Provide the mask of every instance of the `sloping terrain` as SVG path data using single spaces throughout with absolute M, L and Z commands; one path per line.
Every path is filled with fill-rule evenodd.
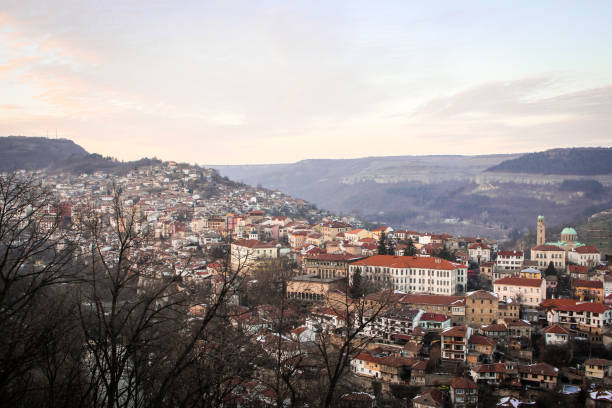
M 63 162 L 70 158 L 75 159 L 86 157 L 89 153 L 80 146 L 67 139 L 51 139 L 40 137 L 7 136 L 9 137 L 0 137 L 0 171 L 9 171 L 21 169 L 32 170 L 48 168 L 53 166 L 58 163 Z
M 612 207 L 612 174 L 599 174 L 585 175 L 587 165 L 576 165 L 577 174 L 540 174 L 511 172 L 522 167 L 521 155 L 487 155 L 483 156 L 415 156 L 381 157 L 341 160 L 308 160 L 287 164 L 232 166 L 214 166 L 221 174 L 248 184 L 274 188 L 308 200 L 322 207 L 341 212 L 355 214 L 373 222 L 387 223 L 395 227 L 470 235 L 483 235 L 503 239 L 535 224 L 536 216 L 543 213 L 551 226 L 570 222 L 580 217 Z M 611 149 L 554 149 L 548 159 L 591 161 L 607 170 L 600 160 Z M 597 173 L 592 165 L 589 173 Z M 510 166 L 503 163 L 516 163 Z

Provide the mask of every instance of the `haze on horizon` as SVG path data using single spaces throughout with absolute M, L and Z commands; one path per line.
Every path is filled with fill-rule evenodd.
M 0 135 L 59 135 L 73 140 L 87 150 L 128 160 L 145 156 L 199 163 L 230 164 L 291 162 L 312 158 L 343 158 L 394 155 L 517 153 L 560 147 L 612 145 L 612 16 L 611 1 L 574 2 L 532 1 L 495 2 L 475 1 L 456 2 L 276 1 L 123 1 L 87 2 L 60 0 L 54 2 L 7 0 L 0 5 Z

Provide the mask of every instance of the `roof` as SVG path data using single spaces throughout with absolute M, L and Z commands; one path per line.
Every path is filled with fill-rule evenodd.
M 585 365 L 589 365 L 608 366 L 612 366 L 612 360 L 609 360 L 601 358 L 591 358 L 593 359 L 588 359 L 585 361 Z
M 467 332 L 468 331 L 466 326 L 455 326 L 446 329 L 441 332 L 440 335 L 443 336 L 464 337 L 466 336 Z
M 485 336 L 477 335 L 472 335 L 469 339 L 469 343 L 472 344 L 488 346 L 494 347 L 497 343 L 496 341 Z
M 344 261 L 357 260 L 361 258 L 361 256 L 352 255 L 346 254 L 335 254 L 321 253 L 319 254 L 314 254 L 306 256 L 305 259 L 315 260 L 332 261 Z
M 546 363 L 535 363 L 537 364 L 525 365 L 518 365 L 518 372 L 528 374 L 542 375 L 553 376 L 558 376 L 560 370 Z
M 466 266 L 435 257 L 400 256 L 388 255 L 376 255 L 352 263 L 353 265 L 362 266 L 378 266 L 394 268 L 416 268 L 442 270 L 454 270 L 460 268 L 466 268 Z
M 534 279 L 515 277 L 509 276 L 511 277 L 506 277 L 498 279 L 499 280 L 494 281 L 494 284 L 520 286 L 537 287 L 541 287 L 544 281 L 541 279 Z
M 446 399 L 446 394 L 439 390 L 434 388 L 426 391 L 420 394 L 413 398 L 413 405 L 418 403 L 422 406 L 433 407 L 443 407 L 445 403 Z
M 601 252 L 594 246 L 583 246 L 575 248 L 575 252 L 582 254 L 586 254 L 599 253 Z
M 588 269 L 586 266 L 576 265 L 569 265 L 568 267 L 569 273 L 577 273 L 586 274 L 588 273 Z
M 578 302 L 574 305 L 570 304 L 565 304 L 558 306 L 554 307 L 554 310 L 563 311 L 584 312 L 599 313 L 603 313 L 609 310 L 610 308 L 600 303 L 582 302 Z
M 543 244 L 544 245 L 539 245 L 531 248 L 532 250 L 541 251 L 558 251 L 563 252 L 563 249 L 555 245 Z
M 492 372 L 503 373 L 507 370 L 505 364 L 501 363 L 495 363 L 493 364 L 483 364 L 477 367 L 475 371 L 478 373 L 488 373 Z
M 454 378 L 450 383 L 450 387 L 457 389 L 457 388 L 464 389 L 476 389 L 477 385 L 471 380 L 467 378 Z
M 466 298 L 482 299 L 497 300 L 498 300 L 498 296 L 495 294 L 488 291 L 482 290 L 476 290 L 476 291 L 466 294 Z
M 481 330 L 487 332 L 503 332 L 507 331 L 507 327 L 505 325 L 501 324 L 489 324 L 491 325 L 486 325 L 481 327 Z
M 599 289 L 603 289 L 603 282 L 601 281 L 580 280 L 577 279 L 572 282 L 574 288 L 575 287 L 581 287 Z
M 555 325 L 547 327 L 544 329 L 545 333 L 570 335 L 569 334 L 571 333 L 568 330 L 558 325 Z
M 443 322 L 448 320 L 451 319 L 450 317 L 442 314 L 430 313 L 425 313 L 421 316 L 420 320 L 423 321 L 432 321 Z
M 523 251 L 513 251 L 503 250 L 498 252 L 498 257 L 507 257 L 511 256 L 518 257 L 516 256 L 520 257 L 524 256 Z
M 402 297 L 398 302 L 405 304 L 419 304 L 455 306 L 464 306 L 464 298 L 460 296 L 431 295 L 415 294 L 407 294 Z

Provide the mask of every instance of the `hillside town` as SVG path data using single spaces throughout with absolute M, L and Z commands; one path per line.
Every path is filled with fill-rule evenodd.
M 357 218 L 337 216 L 279 191 L 251 187 L 219 177 L 214 170 L 172 162 L 139 167 L 119 176 L 100 171 L 79 175 L 19 171 L 17 176 L 37 180 L 54 194 L 60 205 L 48 207 L 46 216 L 50 225 L 58 216 L 67 231 L 77 230 L 93 212 L 100 220 L 101 258 L 110 262 L 120 256 L 113 232 L 121 229 L 127 214 L 131 214 L 136 230 L 148 232 L 151 240 L 137 249 L 156 261 L 155 267 L 138 273 L 137 289 L 142 292 L 157 282 L 172 280 L 175 290 L 196 293 L 195 288 L 204 288 L 201 296 L 192 296 L 185 320 L 206 319 L 215 299 L 221 299 L 231 286 L 231 295 L 223 298 L 228 312 L 226 322 L 248 346 L 258 350 L 250 361 L 248 377 L 237 373 L 227 380 L 233 385 L 218 407 L 298 406 L 298 390 L 312 387 L 318 376 L 328 376 L 336 388 L 328 388 L 331 407 L 447 407 L 612 406 L 612 259 L 593 246 L 582 244 L 576 230 L 566 226 L 559 236 L 547 236 L 545 215 L 534 221 L 538 240 L 528 253 L 483 237 L 460 237 L 447 234 L 395 229 L 386 225 L 368 226 Z M 78 254 L 87 254 L 89 242 L 67 233 L 57 245 L 76 244 Z M 334 366 L 326 353 L 333 349 L 340 357 Z M 203 343 L 202 348 L 210 353 L 219 343 Z M 169 303 L 166 292 L 157 307 Z

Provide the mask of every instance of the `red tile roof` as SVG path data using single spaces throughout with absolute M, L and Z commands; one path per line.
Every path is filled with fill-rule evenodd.
M 380 266 L 394 268 L 416 268 L 440 270 L 454 270 L 460 268 L 466 268 L 466 266 L 454 263 L 440 258 L 432 257 L 400 256 L 386 255 L 376 255 L 353 263 L 353 265 L 366 266 Z
M 505 277 L 494 281 L 494 284 L 509 285 L 518 286 L 541 287 L 543 280 L 541 279 L 532 279 L 516 277 Z
M 596 247 L 592 246 L 584 246 L 580 247 L 575 248 L 575 252 L 582 254 L 587 254 L 600 253 L 600 252 Z
M 455 378 L 450 382 L 450 386 L 455 389 L 476 389 L 477 385 L 471 380 L 467 378 Z
M 568 267 L 569 273 L 577 273 L 586 274 L 588 273 L 588 269 L 586 266 L 576 265 L 569 265 Z
M 580 287 L 598 289 L 603 289 L 603 283 L 602 281 L 598 281 L 580 280 L 577 279 L 572 282 L 572 286 L 575 287 Z
M 560 334 L 570 335 L 569 334 L 570 332 L 566 329 L 558 325 L 555 325 L 547 327 L 544 329 L 545 333 Z

